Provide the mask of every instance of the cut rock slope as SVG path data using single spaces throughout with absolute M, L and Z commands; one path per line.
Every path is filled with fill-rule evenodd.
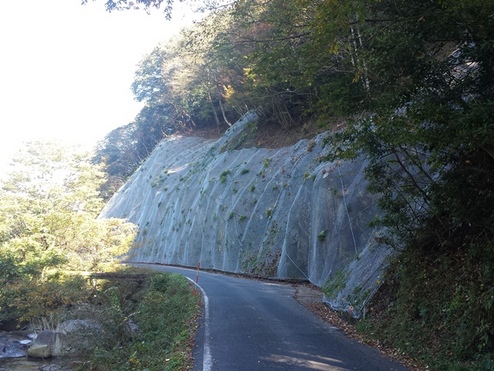
M 319 287 L 326 285 L 327 301 L 334 309 L 349 310 L 355 317 L 360 315 L 368 299 L 376 290 L 390 250 L 376 242 L 377 231 L 368 225 L 376 213 L 376 197 L 367 192 L 363 172 L 364 162 L 331 162 L 321 161 L 329 149 L 324 142 L 325 134 L 321 134 L 312 140 L 302 140 L 293 146 L 277 149 L 251 148 L 237 149 L 249 132 L 256 129 L 257 115 L 249 113 L 233 126 L 218 140 L 177 136 L 165 139 L 156 148 L 151 155 L 107 205 L 101 214 L 101 218 L 125 218 L 139 226 L 139 231 L 128 257 L 129 262 L 154 262 L 196 267 L 199 262 L 202 268 L 282 279 L 306 279 Z

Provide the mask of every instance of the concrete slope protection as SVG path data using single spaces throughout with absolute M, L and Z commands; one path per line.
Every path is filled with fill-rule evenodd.
M 339 330 L 326 323 L 298 303 L 294 298 L 295 288 L 291 285 L 241 278 L 230 276 L 200 272 L 198 282 L 208 299 L 205 310 L 208 314 L 197 337 L 194 358 L 196 371 L 314 370 L 342 371 L 347 370 L 378 371 L 404 371 L 408 369 L 384 356 L 380 352 L 348 338 Z M 197 277 L 197 271 L 168 266 L 146 265 L 146 267 L 168 272 L 182 274 L 194 281 Z
M 363 171 L 365 161 L 331 162 L 323 160 L 331 149 L 327 134 L 321 134 L 311 140 L 302 140 L 293 146 L 276 149 L 256 148 L 240 148 L 243 141 L 256 127 L 257 115 L 251 112 L 235 123 L 218 141 L 195 137 L 175 136 L 164 139 L 122 188 L 112 198 L 101 213 L 100 218 L 124 218 L 138 225 L 139 230 L 127 259 L 136 262 L 153 262 L 194 267 L 198 264 L 207 269 L 285 279 L 306 279 L 318 286 L 329 286 L 327 301 L 334 309 L 347 310 L 357 317 L 363 312 L 366 303 L 378 287 L 381 275 L 391 251 L 377 242 L 379 231 L 368 226 L 377 212 L 376 197 L 367 192 Z

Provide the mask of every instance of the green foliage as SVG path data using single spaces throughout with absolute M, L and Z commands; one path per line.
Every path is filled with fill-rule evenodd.
M 103 204 L 97 189 L 104 180 L 103 174 L 98 167 L 90 164 L 88 155 L 81 155 L 76 150 L 60 147 L 53 143 L 32 143 L 27 145 L 24 153 L 20 153 L 15 160 L 16 168 L 1 185 L 0 220 L 0 241 L 2 248 L 1 257 L 7 261 L 15 262 L 17 271 L 33 278 L 40 278 L 45 269 L 60 267 L 63 263 L 68 268 L 79 270 L 96 268 L 101 264 L 112 260 L 116 254 L 122 254 L 129 245 L 135 232 L 133 226 L 120 220 L 99 220 L 95 219 Z
M 87 287 L 85 280 L 77 276 L 69 276 L 59 273 L 53 274 L 42 281 L 33 281 L 23 276 L 13 281 L 2 278 L 0 280 L 2 287 L 0 291 L 0 324 L 9 321 L 14 321 L 20 324 L 25 323 L 60 314 L 67 308 L 83 303 L 91 299 L 92 295 L 91 289 Z
M 317 236 L 318 240 L 320 241 L 324 241 L 327 235 L 328 230 L 324 230 L 320 232 Z
M 333 159 L 362 157 L 368 160 L 366 172 L 370 190 L 381 195 L 379 204 L 382 211 L 375 224 L 387 227 L 387 242 L 403 253 L 395 269 L 397 297 L 379 328 L 390 342 L 441 369 L 484 367 L 475 360 L 492 358 L 492 338 L 494 323 L 491 313 L 492 299 L 492 247 L 494 208 L 494 159 L 492 147 L 494 130 L 491 118 L 494 112 L 494 54 L 492 34 L 485 31 L 493 26 L 494 5 L 487 1 L 433 2 L 406 2 L 380 1 L 375 3 L 353 2 L 359 9 L 335 9 L 335 16 L 348 17 L 348 27 L 359 34 L 353 55 L 363 68 L 355 78 L 368 92 L 361 100 L 361 106 L 366 108 L 342 132 L 335 135 L 332 144 L 335 148 Z
M 159 8 L 163 5 L 164 14 L 167 19 L 171 18 L 172 9 L 173 9 L 174 0 L 138 0 L 129 3 L 127 0 L 105 0 L 105 9 L 109 12 L 121 10 L 138 9 L 142 8 L 147 11 L 152 8 Z M 83 4 L 87 4 L 89 0 L 82 0 L 81 3 Z
M 489 118 L 493 112 L 493 52 L 485 48 L 492 40 L 482 27 L 492 27 L 492 19 L 479 13 L 493 14 L 493 7 L 484 2 L 465 2 L 460 5 L 435 3 L 426 5 L 419 2 L 410 2 L 398 9 L 384 0 L 367 9 L 368 17 L 374 17 L 374 23 L 360 21 L 363 39 L 359 54 L 366 63 L 372 99 L 367 103 L 372 112 L 347 127 L 345 132 L 335 138 L 338 156 L 350 156 L 363 155 L 371 160 L 366 172 L 370 185 L 370 189 L 383 195 L 380 205 L 384 212 L 379 222 L 393 230 L 396 244 L 416 243 L 418 229 L 420 235 L 429 234 L 431 238 L 430 244 L 460 246 L 478 233 L 492 233 L 492 210 L 494 198 L 491 192 L 494 166 L 492 150 L 494 128 Z M 472 33 L 466 35 L 462 30 L 472 27 Z M 386 50 L 386 55 L 376 53 Z M 473 15 L 480 15 L 475 21 Z
M 225 183 L 227 180 L 228 175 L 232 174 L 231 173 L 231 171 L 227 169 L 228 170 L 223 171 L 220 175 L 220 181 L 221 183 Z
M 334 274 L 328 282 L 324 285 L 322 289 L 325 295 L 329 297 L 333 297 L 335 295 L 345 287 L 347 278 L 344 272 L 340 270 L 335 273 Z
M 219 133 L 226 129 L 245 112 L 255 109 L 267 123 L 288 128 L 298 125 L 301 118 L 317 112 L 326 114 L 335 111 L 328 99 L 330 92 L 339 97 L 343 88 L 336 91 L 332 88 L 337 74 L 343 74 L 347 81 L 349 77 L 340 71 L 352 70 L 348 58 L 345 66 L 333 67 L 341 61 L 341 56 L 328 53 L 328 45 L 315 46 L 313 41 L 312 20 L 317 18 L 314 6 L 301 6 L 299 1 L 248 2 L 236 1 L 227 6 L 218 8 L 202 21 L 183 31 L 181 35 L 155 48 L 140 62 L 134 78 L 132 89 L 137 100 L 144 101 L 146 105 L 133 123 L 113 131 L 101 144 L 95 161 L 106 163 L 111 177 L 105 188 L 110 195 L 131 174 L 165 135 L 178 131 L 188 131 L 206 127 L 215 127 Z M 127 4 L 113 1 L 111 9 L 117 9 Z M 206 1 L 206 6 L 218 6 L 218 1 Z M 294 21 L 287 24 L 286 19 Z
M 105 303 L 99 311 L 100 320 L 105 326 L 106 339 L 91 349 L 86 349 L 88 361 L 84 365 L 85 369 L 92 368 L 102 370 L 185 370 L 189 365 L 190 340 L 194 333 L 193 324 L 197 309 L 198 297 L 194 295 L 189 282 L 185 277 L 166 273 L 164 274 L 150 274 L 149 280 L 142 287 L 138 287 L 138 291 L 131 291 L 124 285 L 115 286 L 115 283 L 107 283 L 103 292 Z M 130 333 L 127 322 L 130 317 L 135 322 L 140 330 L 136 333 Z
M 195 319 L 198 311 L 199 297 L 194 295 L 189 282 L 185 277 L 167 273 L 163 274 L 141 269 L 125 267 L 103 275 L 95 281 L 76 276 L 66 276 L 55 281 L 43 282 L 35 286 L 26 281 L 18 284 L 17 291 L 13 289 L 11 294 L 17 298 L 20 310 L 28 309 L 29 319 L 41 329 L 55 329 L 58 323 L 67 319 L 81 319 L 94 324 L 71 333 L 65 340 L 69 348 L 58 359 L 76 370 L 182 370 L 190 368 L 191 340 L 195 333 Z
M 100 187 L 104 199 L 108 200 L 125 182 L 136 170 L 149 155 L 155 147 L 164 136 L 176 130 L 173 124 L 170 108 L 168 105 L 157 102 L 156 104 L 148 105 L 142 109 L 133 122 L 115 129 L 105 136 L 103 140 L 99 142 L 95 154 L 92 159 L 93 163 L 98 164 L 103 166 L 108 178 Z
M 469 370 L 492 369 L 488 362 L 494 355 L 492 340 L 494 318 L 492 309 L 494 298 L 492 294 L 493 266 L 492 256 L 486 257 L 481 254 L 477 256 L 463 252 L 448 254 L 431 253 L 425 254 L 410 248 L 402 253 L 398 261 L 394 262 L 385 279 L 388 285 L 393 285 L 393 294 L 380 292 L 370 305 L 371 308 L 383 307 L 384 310 L 371 311 L 370 316 L 361 327 L 385 344 L 391 344 L 410 355 L 417 358 L 434 370 Z M 492 244 L 481 248 L 492 248 Z
M 63 286 L 73 281 L 61 274 L 62 270 L 80 270 L 100 269 L 113 263 L 118 255 L 125 254 L 135 234 L 135 226 L 118 219 L 97 220 L 96 216 L 103 205 L 97 189 L 104 179 L 99 168 L 90 164 L 89 155 L 82 155 L 76 150 L 62 147 L 53 143 L 29 143 L 14 160 L 15 168 L 4 180 L 0 186 L 0 304 L 0 320 L 29 320 L 37 316 L 44 315 L 59 304 L 67 305 L 74 299 L 70 295 L 60 296 L 64 294 Z

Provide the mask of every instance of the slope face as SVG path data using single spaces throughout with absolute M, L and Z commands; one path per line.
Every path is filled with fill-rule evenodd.
M 137 262 L 155 262 L 188 266 L 196 266 L 199 262 L 202 268 L 286 279 L 307 279 L 320 287 L 329 282 L 330 295 L 328 302 L 341 309 L 352 307 L 356 314 L 377 287 L 379 275 L 390 251 L 375 244 L 375 231 L 368 226 L 376 211 L 375 197 L 367 192 L 363 172 L 364 163 L 359 161 L 340 163 L 320 162 L 327 149 L 323 145 L 324 133 L 309 141 L 304 139 L 293 146 L 274 150 L 260 148 L 236 149 L 248 130 L 254 130 L 257 116 L 249 113 L 217 141 L 188 137 L 175 137 L 162 141 L 149 158 L 107 205 L 100 217 L 126 218 L 140 227 L 128 259 Z

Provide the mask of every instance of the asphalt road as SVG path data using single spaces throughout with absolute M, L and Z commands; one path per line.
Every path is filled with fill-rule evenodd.
M 146 264 L 145 267 L 182 274 L 194 281 L 198 281 L 199 288 L 204 296 L 204 314 L 196 342 L 194 371 L 257 371 L 280 370 L 360 370 L 364 371 L 407 370 L 404 366 L 385 357 L 375 349 L 363 345 L 347 337 L 338 329 L 329 325 L 297 302 L 293 297 L 295 289 L 289 285 L 240 278 L 206 272 L 167 266 Z

